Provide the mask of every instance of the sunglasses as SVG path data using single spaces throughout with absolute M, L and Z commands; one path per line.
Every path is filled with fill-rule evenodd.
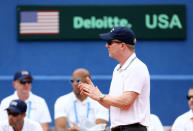
M 107 41 L 108 46 L 109 45 L 112 45 L 112 43 L 123 43 L 123 42 L 115 40 L 110 40 L 112 41 Z
M 31 84 L 32 82 L 32 80 L 20 80 L 20 84 L 25 85 L 26 83 Z
M 193 98 L 193 96 L 186 96 L 187 100 L 191 100 L 189 99 Z
M 71 79 L 70 82 L 72 83 L 76 82 L 79 83 L 80 81 L 80 79 L 76 79 L 76 80 Z
M 8 116 L 9 115 L 13 115 L 11 116 L 17 117 L 20 113 L 13 112 L 7 111 Z

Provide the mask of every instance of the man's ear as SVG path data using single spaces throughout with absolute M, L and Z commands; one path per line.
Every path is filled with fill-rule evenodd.
M 16 81 L 13 81 L 12 84 L 12 86 L 16 89 L 17 84 Z
M 26 114 L 26 113 L 24 113 L 23 115 L 25 118 Z
M 126 47 L 127 49 L 127 46 L 125 42 L 124 45 L 123 43 L 121 47 L 124 48 Z

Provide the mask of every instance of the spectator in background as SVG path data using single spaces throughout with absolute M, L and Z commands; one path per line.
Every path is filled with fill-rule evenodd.
M 188 92 L 188 96 L 187 97 L 188 103 L 190 110 L 187 112 L 181 115 L 175 120 L 173 126 L 172 124 L 172 128 L 171 131 L 193 131 L 193 87 L 191 87 Z
M 74 71 L 72 75 L 71 84 L 72 84 L 73 92 L 70 92 L 70 93 L 60 97 L 56 100 L 55 107 L 55 125 L 56 131 L 73 130 L 73 131 L 82 130 L 84 131 L 89 130 L 97 131 L 97 129 L 100 130 L 105 128 L 107 124 L 108 120 L 108 110 L 103 107 L 99 104 L 93 100 L 85 96 L 82 96 L 78 87 L 78 83 L 81 81 L 82 83 L 86 82 L 86 77 L 91 77 L 89 72 L 86 69 L 80 68 Z
M 25 102 L 19 99 L 15 100 L 14 100 L 8 105 L 10 106 L 6 109 L 8 116 L 8 122 L 6 121 L 0 123 L 0 131 L 42 131 L 42 128 L 39 123 L 29 119 L 25 118 L 26 114 L 27 106 Z
M 164 129 L 162 124 L 158 116 L 154 114 L 150 114 L 150 125 L 148 129 L 148 131 L 164 131 Z
M 13 95 L 9 96 L 5 98 L 1 101 L 0 110 L 0 114 L 1 114 L 0 118 L 0 122 L 1 120 L 5 121 L 6 119 L 8 120 L 7 112 L 5 110 L 9 105 L 10 102 L 15 99 L 19 99 L 23 100 L 27 104 L 27 108 L 26 117 L 30 119 L 34 120 L 40 123 L 43 129 L 43 131 L 48 131 L 49 129 L 49 124 L 51 121 L 51 117 L 46 103 L 44 99 L 36 95 L 31 92 L 32 84 L 33 79 L 31 73 L 27 70 L 22 70 L 15 73 L 13 82 L 13 86 L 16 90 Z

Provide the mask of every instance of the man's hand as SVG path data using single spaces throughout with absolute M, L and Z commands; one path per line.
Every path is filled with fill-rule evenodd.
M 68 127 L 68 131 L 79 131 L 80 129 L 75 123 L 71 123 L 73 124 L 73 127 L 69 128 Z
M 91 98 L 97 101 L 101 100 L 100 99 L 99 96 L 102 94 L 98 88 L 99 87 L 95 87 L 93 83 L 90 79 L 89 77 L 86 78 L 87 82 L 88 83 L 84 83 L 80 82 L 78 86 L 78 87 L 81 91 L 81 95 L 89 96 Z

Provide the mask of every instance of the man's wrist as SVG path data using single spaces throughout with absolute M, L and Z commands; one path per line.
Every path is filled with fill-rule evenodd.
M 101 93 L 101 95 L 99 97 L 99 101 L 103 101 L 106 95 Z

